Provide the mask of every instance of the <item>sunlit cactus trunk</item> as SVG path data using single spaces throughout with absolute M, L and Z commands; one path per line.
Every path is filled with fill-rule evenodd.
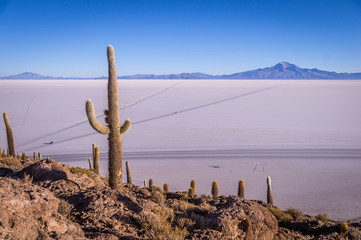
M 213 198 L 217 198 L 219 195 L 219 187 L 218 180 L 217 182 L 216 180 L 212 182 L 212 191 L 211 189 L 212 196 Z
M 271 179 L 269 175 L 267 178 L 267 203 L 271 205 L 275 204 L 273 202 L 273 196 L 271 184 Z
M 16 156 L 15 149 L 14 139 L 10 123 L 8 116 L 9 115 L 5 112 L 4 111 L 3 116 L 6 128 L 7 139 L 8 145 L 8 155 L 14 157 Z
M 245 196 L 245 183 L 243 179 L 241 179 L 239 180 L 238 189 L 238 196 L 244 198 Z
M 114 50 L 110 44 L 107 48 L 108 66 L 108 110 L 104 112 L 106 112 L 106 121 L 108 125 L 103 125 L 98 122 L 95 115 L 93 105 L 89 99 L 86 104 L 86 110 L 89 122 L 94 129 L 99 133 L 109 135 L 108 139 L 109 151 L 109 161 L 108 165 L 109 177 L 109 186 L 113 189 L 117 189 L 122 181 L 122 134 L 126 133 L 130 129 L 131 123 L 129 119 L 126 120 L 122 127 L 119 117 L 119 105 L 117 80 Z
M 127 160 L 126 165 L 127 179 L 127 183 L 130 184 L 134 183 L 132 181 L 132 177 L 129 163 Z

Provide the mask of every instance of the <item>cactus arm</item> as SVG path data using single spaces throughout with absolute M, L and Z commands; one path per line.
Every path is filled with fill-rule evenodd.
M 130 130 L 131 126 L 131 120 L 129 119 L 127 119 L 123 124 L 121 127 L 120 132 L 121 134 L 125 134 L 126 133 Z
M 102 134 L 107 135 L 111 132 L 110 131 L 109 127 L 101 124 L 97 121 L 94 111 L 94 109 L 92 101 L 89 98 L 86 103 L 86 113 L 90 124 L 93 128 L 94 129 L 98 132 Z

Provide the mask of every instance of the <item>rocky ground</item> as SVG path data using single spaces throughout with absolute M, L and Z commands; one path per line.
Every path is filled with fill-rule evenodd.
M 50 159 L 38 160 L 23 160 L 0 156 L 0 239 L 156 239 L 263 239 L 267 240 L 276 239 L 361 239 L 361 223 L 341 223 L 328 220 L 326 215 L 320 215 L 316 217 L 307 216 L 295 209 L 289 209 L 285 211 L 270 206 L 260 201 L 253 201 L 235 196 L 222 196 L 215 198 L 206 195 L 191 197 L 185 192 L 169 193 L 156 186 L 146 188 L 124 183 L 120 190 L 112 190 L 107 185 L 106 179 L 102 179 L 99 175 L 89 170 L 78 168 L 71 168 L 59 162 Z

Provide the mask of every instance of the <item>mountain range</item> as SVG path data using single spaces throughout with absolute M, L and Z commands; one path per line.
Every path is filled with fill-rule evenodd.
M 170 74 L 165 75 L 145 74 L 141 74 L 125 76 L 118 76 L 118 79 L 361 79 L 361 73 L 340 73 L 320 70 L 316 68 L 309 69 L 305 68 L 301 68 L 293 64 L 286 62 L 281 62 L 271 67 L 263 68 L 226 75 L 212 75 L 201 73 L 192 73 Z M 70 77 L 65 78 L 61 77 L 44 76 L 39 74 L 28 72 L 20 74 L 2 77 L 0 79 L 106 79 L 107 77 L 86 78 Z

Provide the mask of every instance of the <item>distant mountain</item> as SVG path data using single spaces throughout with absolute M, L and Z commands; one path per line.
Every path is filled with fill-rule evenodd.
M 17 75 L 13 75 L 4 77 L 0 77 L 0 79 L 54 79 L 54 77 L 49 76 L 45 76 L 38 74 L 30 72 L 25 72 Z
M 175 74 L 163 75 L 145 74 L 141 74 L 128 76 L 120 76 L 117 78 L 122 79 L 211 79 L 215 77 L 213 76 L 208 74 L 200 73 L 183 73 L 179 74 Z
M 125 76 L 118 76 L 119 79 L 361 79 L 361 73 L 339 73 L 320 70 L 316 68 L 311 69 L 301 68 L 293 64 L 285 62 L 281 62 L 271 67 L 261 68 L 254 70 L 236 73 L 228 75 L 212 75 L 201 73 L 191 73 L 171 74 L 165 75 L 145 74 L 141 74 Z M 44 76 L 39 74 L 28 72 L 26 72 L 21 74 L 3 77 L 0 77 L 0 79 L 105 79 L 108 77 L 86 78 L 80 78 L 72 77 L 64 78 L 60 77 Z
M 218 78 L 233 79 L 361 79 L 361 73 L 340 73 L 318 70 L 317 68 L 309 69 L 305 68 L 301 68 L 293 64 L 285 62 L 281 62 L 273 66 L 266 68 L 237 73 L 229 75 L 222 75 Z

